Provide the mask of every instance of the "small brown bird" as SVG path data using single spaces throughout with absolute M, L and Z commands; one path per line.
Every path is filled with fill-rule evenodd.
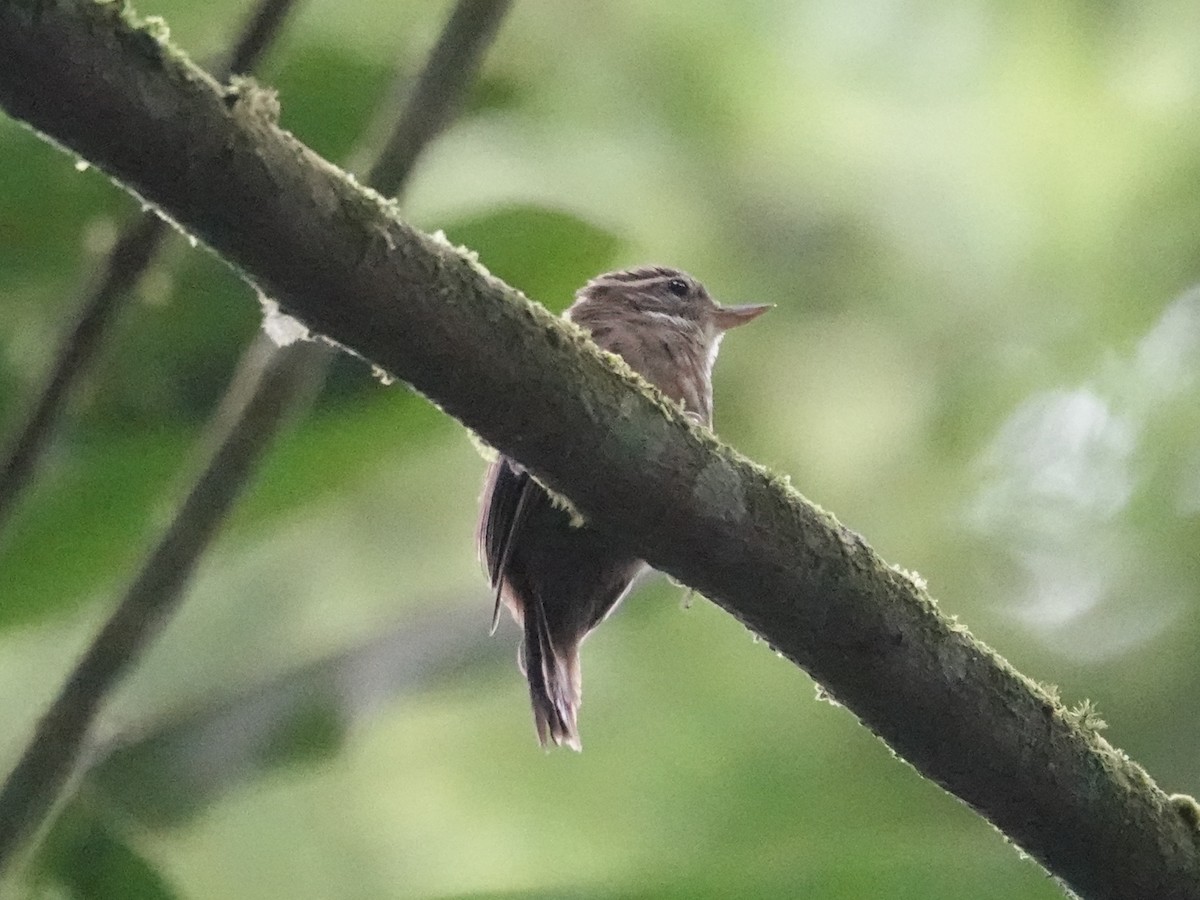
M 553 505 L 549 496 L 518 463 L 502 455 L 489 469 L 476 541 L 496 595 L 492 627 L 494 633 L 502 602 L 525 632 L 517 663 L 528 680 L 538 739 L 544 747 L 549 741 L 580 750 L 576 715 L 581 701 L 579 647 L 583 639 L 620 603 L 645 564 L 587 525 L 573 527 L 568 512 Z M 684 272 L 664 267 L 646 267 L 600 275 L 586 284 L 564 315 L 587 331 L 599 346 L 616 354 L 699 421 L 711 425 L 712 407 L 711 373 L 724 332 L 758 317 L 769 305 L 721 306 L 711 298 L 703 285 Z

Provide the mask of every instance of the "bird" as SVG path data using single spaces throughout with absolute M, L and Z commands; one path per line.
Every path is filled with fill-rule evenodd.
M 585 637 L 615 610 L 647 565 L 597 529 L 573 519 L 518 462 L 502 454 L 488 467 L 476 537 L 479 553 L 494 593 L 492 632 L 496 630 L 503 605 L 523 632 L 517 664 L 527 679 L 538 742 L 581 750 L 577 716 L 581 700 L 580 646 Z M 598 346 L 622 357 L 628 365 L 679 405 L 693 421 L 712 426 L 712 371 L 724 332 L 758 318 L 771 304 L 720 305 L 697 279 L 677 268 L 644 266 L 601 274 L 587 282 L 563 316 L 587 332 Z

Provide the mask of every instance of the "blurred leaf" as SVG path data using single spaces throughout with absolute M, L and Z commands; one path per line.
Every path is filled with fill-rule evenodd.
M 176 252 L 163 258 L 150 269 L 139 288 L 139 302 L 125 310 L 86 393 L 81 424 L 101 426 L 120 420 L 123 432 L 168 421 L 199 424 L 205 422 L 225 388 L 244 347 L 259 325 L 261 316 L 249 287 L 211 254 L 176 247 Z
M 100 173 L 74 171 L 71 157 L 44 143 L 9 120 L 0 120 L 0 172 L 20 173 L 20 177 L 6 177 L 0 196 L 0 310 L 7 314 L 30 299 L 27 289 L 41 280 L 59 280 L 80 252 L 82 234 L 88 224 L 101 216 L 119 214 L 136 207 Z
M 147 535 L 147 514 L 184 459 L 189 436 L 164 425 L 151 434 L 109 435 L 107 440 L 93 440 L 59 453 L 13 518 L 0 543 L 0 629 L 61 613 L 78 605 L 85 593 L 113 588 L 113 581 L 132 564 Z
M 325 495 L 342 490 L 376 468 L 382 459 L 396 460 L 426 451 L 433 442 L 458 433 L 455 423 L 401 382 L 386 389 L 369 375 L 363 362 L 341 355 L 349 370 L 346 377 L 355 377 L 363 385 L 364 397 L 352 405 L 343 400 L 319 407 L 304 423 L 278 441 L 255 487 L 242 500 L 229 526 L 234 531 L 259 525 L 265 518 L 321 501 Z
M 278 722 L 276 731 L 268 735 L 262 749 L 264 767 L 271 766 L 281 767 L 314 763 L 335 754 L 344 742 L 346 729 L 335 700 L 331 698 L 318 696 L 309 699 L 307 703 L 296 708 L 291 715 Z
M 144 857 L 112 826 L 87 812 L 75 808 L 58 817 L 37 856 L 34 877 L 39 882 L 53 884 L 72 900 L 170 900 L 180 896 L 157 869 Z
M 621 240 L 613 233 L 570 213 L 534 206 L 511 206 L 487 212 L 450 224 L 444 229 L 451 240 L 477 252 L 491 272 L 557 312 L 569 305 L 574 293 L 586 279 L 610 267 L 622 248 Z
M 174 826 L 190 820 L 227 792 L 282 768 L 316 763 L 338 752 L 349 730 L 404 694 L 418 692 L 449 674 L 468 671 L 483 659 L 492 659 L 500 643 L 489 641 L 480 621 L 438 615 L 422 622 L 405 622 L 364 644 L 322 661 L 306 664 L 242 694 L 165 721 L 145 725 L 137 732 L 118 738 L 114 747 L 85 777 L 85 795 L 153 827 Z
M 494 72 L 482 74 L 470 92 L 464 112 L 464 118 L 483 112 L 500 112 L 509 111 L 519 108 L 528 95 L 528 91 L 523 89 L 523 84 L 516 72 Z
M 341 161 L 356 147 L 365 128 L 384 98 L 397 66 L 380 64 L 361 55 L 338 48 L 310 44 L 290 54 L 280 68 L 273 85 L 279 92 L 281 104 L 281 124 L 328 160 Z M 403 65 L 405 60 L 397 60 L 397 65 Z

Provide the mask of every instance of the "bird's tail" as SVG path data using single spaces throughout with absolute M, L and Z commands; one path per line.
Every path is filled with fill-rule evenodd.
M 528 681 L 536 729 L 540 743 L 545 746 L 550 742 L 581 751 L 577 722 L 577 712 L 581 702 L 581 675 L 578 658 L 578 641 L 572 641 L 569 646 L 559 646 L 552 640 L 544 608 L 539 598 L 536 602 L 526 603 L 524 611 L 524 641 L 517 660 Z

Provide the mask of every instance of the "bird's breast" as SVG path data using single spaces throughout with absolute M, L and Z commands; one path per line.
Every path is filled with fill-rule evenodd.
M 686 334 L 650 330 L 637 335 L 627 353 L 621 354 L 632 368 L 674 400 L 682 404 L 685 410 L 701 417 L 706 423 L 711 420 L 712 404 L 709 352 L 705 344 Z

